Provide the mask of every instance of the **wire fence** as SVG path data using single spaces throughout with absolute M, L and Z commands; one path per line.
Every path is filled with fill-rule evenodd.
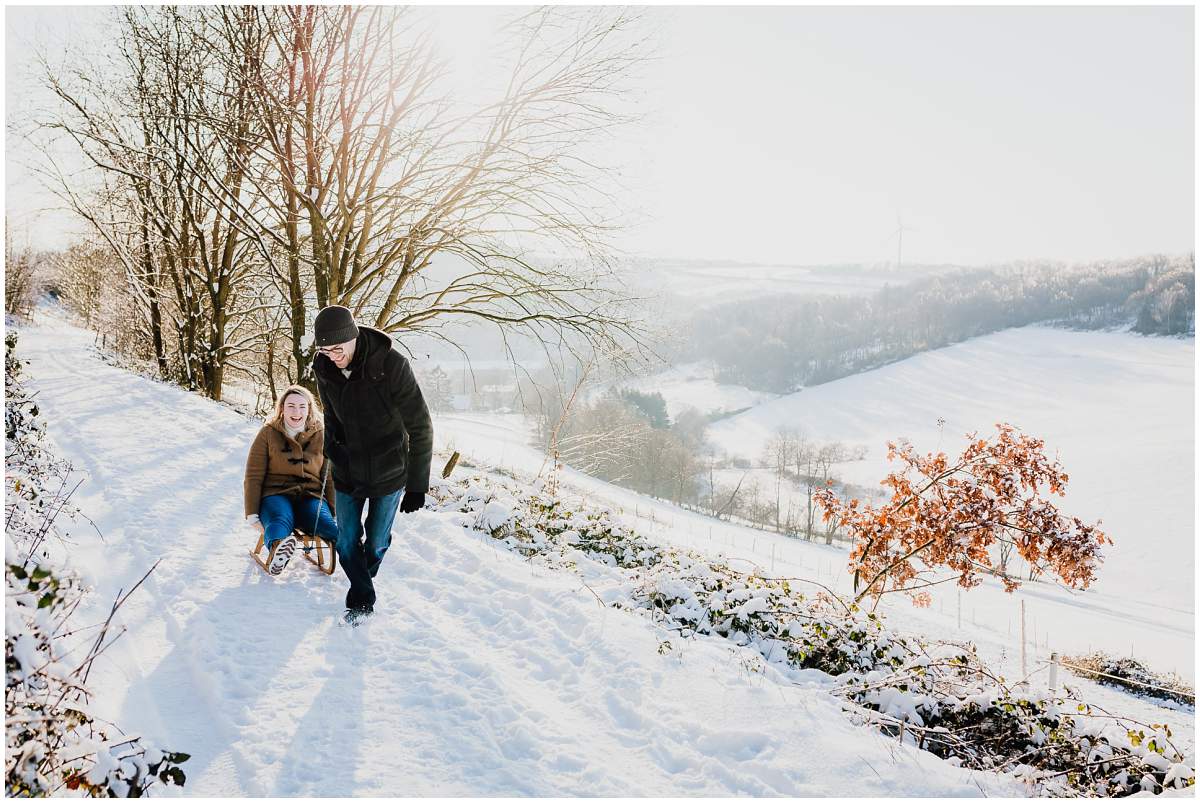
M 1052 656 L 1051 660 L 1044 663 L 1053 663 L 1075 671 L 1112 679 L 1121 683 L 1139 686 L 1172 695 L 1190 698 L 1194 706 L 1195 698 L 1194 692 L 1188 692 L 1178 688 L 1173 689 L 1107 673 L 1084 667 L 1064 661 L 1056 656 Z

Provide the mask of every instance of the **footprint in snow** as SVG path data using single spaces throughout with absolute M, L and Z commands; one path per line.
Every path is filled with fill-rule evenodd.
M 695 747 L 702 753 L 711 757 L 725 756 L 740 761 L 746 761 L 756 758 L 770 746 L 770 738 L 765 734 L 758 732 L 736 731 L 724 731 L 704 735 L 695 741 Z
M 630 704 L 610 691 L 605 696 L 605 702 L 610 715 L 615 723 L 620 727 L 631 730 L 640 730 L 643 726 L 643 719 Z

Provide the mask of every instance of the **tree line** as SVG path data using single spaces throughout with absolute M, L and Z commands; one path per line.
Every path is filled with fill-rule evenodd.
M 1194 253 L 1183 257 L 1156 256 L 1095 263 L 1070 271 L 1048 264 L 1021 265 L 928 277 L 900 286 L 886 286 L 869 297 L 823 296 L 776 296 L 729 303 L 695 313 L 678 359 L 711 361 L 718 380 L 781 394 L 840 378 L 980 335 L 1037 322 L 1052 322 L 1076 328 L 1095 329 L 1127 325 L 1135 332 L 1157 335 L 1194 334 L 1195 278 Z
M 758 459 L 722 456 L 705 437 L 711 418 L 688 406 L 670 417 L 662 394 L 615 387 L 590 400 L 575 398 L 578 392 L 545 392 L 545 382 L 540 393 L 526 393 L 526 412 L 536 422 L 538 442 L 561 462 L 592 476 L 713 517 L 809 540 L 819 539 L 828 544 L 845 539 L 836 522 L 823 522 L 816 494 L 830 483 L 868 498 L 877 491 L 847 485 L 840 476 L 840 465 L 865 458 L 865 449 L 834 441 L 818 441 L 796 428 L 781 427 L 768 440 Z

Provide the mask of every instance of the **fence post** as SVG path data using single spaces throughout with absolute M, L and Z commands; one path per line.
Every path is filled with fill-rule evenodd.
M 1027 688 L 1027 681 L 1028 673 L 1026 649 L 1026 631 L 1025 602 L 1022 598 L 1020 602 L 1020 626 L 1021 656 L 1022 685 Z
M 1055 692 L 1057 684 L 1057 675 L 1058 659 L 1057 652 L 1051 652 L 1050 657 L 1049 680 L 1049 684 L 1048 688 L 1051 693 Z

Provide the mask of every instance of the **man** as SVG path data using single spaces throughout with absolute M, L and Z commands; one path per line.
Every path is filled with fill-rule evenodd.
M 325 416 L 325 455 L 332 465 L 338 529 L 337 552 L 351 586 L 346 598 L 347 618 L 352 622 L 372 612 L 376 597 L 373 581 L 391 541 L 391 530 L 397 509 L 406 514 L 422 508 L 428 485 L 432 452 L 432 423 L 420 389 L 406 358 L 395 349 L 389 335 L 377 329 L 357 325 L 349 308 L 329 305 L 318 313 L 313 327 L 318 352 L 313 366 Z

